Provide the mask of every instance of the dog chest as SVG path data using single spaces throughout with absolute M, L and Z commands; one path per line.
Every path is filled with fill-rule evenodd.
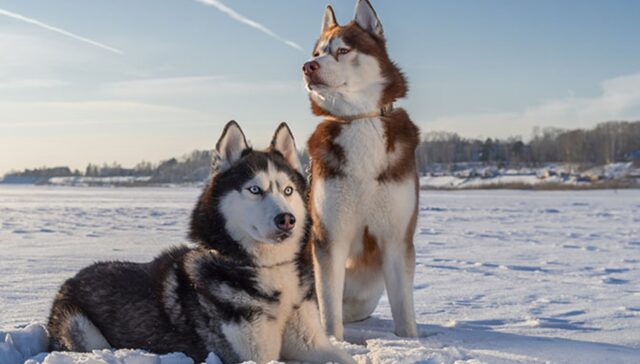
M 380 118 L 367 119 L 359 120 L 344 125 L 340 133 L 335 139 L 335 143 L 339 145 L 344 152 L 344 157 L 343 169 L 346 174 L 367 177 L 376 176 L 386 166 L 388 158 L 386 147 L 385 131 Z
M 274 316 L 279 318 L 287 315 L 294 305 L 298 304 L 303 299 L 303 290 L 294 261 L 289 263 L 265 268 L 260 268 L 258 275 L 259 289 L 270 292 L 279 292 L 278 297 L 278 302 L 273 305 L 270 310 Z

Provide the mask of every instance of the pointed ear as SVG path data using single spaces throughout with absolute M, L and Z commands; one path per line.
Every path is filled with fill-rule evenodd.
M 219 172 L 223 171 L 229 168 L 237 161 L 241 158 L 243 151 L 249 148 L 245 136 L 240 127 L 236 122 L 232 120 L 227 123 L 219 140 L 216 145 L 217 160 L 215 161 L 216 166 L 215 170 Z
M 380 38 L 384 38 L 384 34 L 382 25 L 378 17 L 369 0 L 357 0 L 354 19 L 359 26 L 368 32 Z
M 328 30 L 338 25 L 337 20 L 336 22 L 335 14 L 331 6 L 327 4 L 323 18 L 322 22 L 321 33 L 323 33 Z
M 296 147 L 294 138 L 287 124 L 284 122 L 279 125 L 274 134 L 271 144 L 271 149 L 280 152 L 288 163 L 301 174 L 304 174 Z

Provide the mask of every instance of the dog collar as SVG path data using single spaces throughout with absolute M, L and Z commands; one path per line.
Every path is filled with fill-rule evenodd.
M 393 111 L 393 104 L 390 103 L 375 111 L 353 115 L 341 116 L 330 115 L 326 118 L 333 120 L 343 122 L 350 122 L 356 120 L 375 117 L 380 117 L 384 116 Z

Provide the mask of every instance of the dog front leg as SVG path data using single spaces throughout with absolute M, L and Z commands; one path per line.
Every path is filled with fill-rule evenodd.
M 263 317 L 255 321 L 243 321 L 239 323 L 222 324 L 222 332 L 241 362 L 248 361 L 252 361 L 261 364 L 265 364 L 272 361 L 278 360 L 280 351 L 282 344 L 282 337 L 279 335 L 274 335 L 275 327 L 268 319 Z
M 413 291 L 413 283 L 415 267 L 415 252 L 412 241 L 407 250 L 389 248 L 384 252 L 383 259 L 383 270 L 385 282 L 394 322 L 396 335 L 403 337 L 416 337 L 417 333 L 414 310 Z
M 313 250 L 314 262 L 314 269 L 317 295 L 320 309 L 321 319 L 327 334 L 335 336 L 339 340 L 343 340 L 343 318 L 342 303 L 344 290 L 345 270 L 345 266 L 348 253 L 348 244 L 341 244 L 337 241 L 322 241 L 314 240 Z
M 321 324 L 318 308 L 315 302 L 311 300 L 302 301 L 300 308 L 296 309 L 287 323 L 283 339 L 281 358 L 287 360 L 294 360 L 304 362 L 320 363 L 335 362 L 345 364 L 354 364 L 355 362 L 349 354 L 331 344 Z

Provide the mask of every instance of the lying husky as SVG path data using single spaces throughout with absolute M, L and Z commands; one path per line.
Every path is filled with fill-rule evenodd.
M 388 56 L 381 23 L 368 0 L 357 0 L 355 20 L 344 26 L 338 26 L 332 7 L 326 7 L 320 37 L 314 48 L 312 59 L 303 66 L 304 78 L 314 114 L 325 116 L 307 143 L 312 162 L 311 174 L 312 178 L 309 204 L 313 222 L 312 233 L 316 280 L 321 316 L 328 333 L 343 338 L 343 323 L 364 319 L 374 311 L 386 285 L 397 335 L 416 336 L 413 300 L 413 278 L 415 266 L 415 254 L 413 241 L 418 205 L 418 189 L 415 152 L 419 139 L 419 131 L 403 109 L 393 109 L 392 103 L 407 93 L 407 83 L 401 72 Z
M 251 150 L 238 124 L 229 122 L 216 146 L 218 156 L 211 177 L 192 214 L 190 238 L 198 245 L 193 248 L 182 246 L 167 250 L 149 263 L 111 262 L 98 263 L 84 269 L 63 284 L 54 301 L 48 324 L 53 350 L 88 351 L 107 348 L 138 348 L 158 353 L 183 352 L 201 363 L 209 352 L 215 352 L 226 364 L 251 360 L 261 363 L 282 359 L 322 363 L 329 362 L 354 363 L 349 355 L 332 347 L 321 325 L 314 290 L 310 251 L 305 243 L 308 221 L 305 203 L 306 188 L 293 137 L 285 123 L 278 127 L 268 150 L 263 152 Z

